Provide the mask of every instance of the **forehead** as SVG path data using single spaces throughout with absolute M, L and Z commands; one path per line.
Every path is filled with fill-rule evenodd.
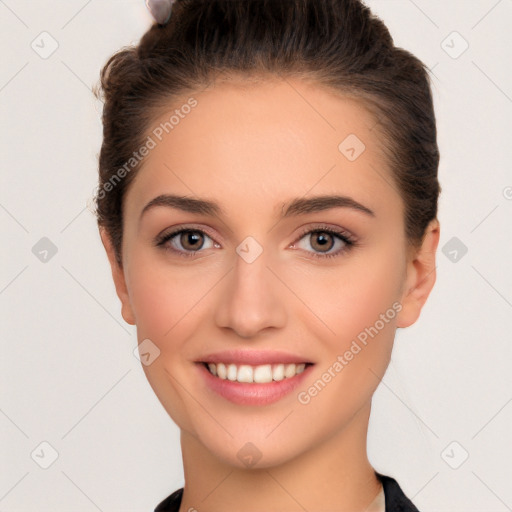
M 211 198 L 223 203 L 242 196 L 248 208 L 275 207 L 276 202 L 307 194 L 342 192 L 374 205 L 396 194 L 385 177 L 388 172 L 381 151 L 376 119 L 359 100 L 335 94 L 324 87 L 296 79 L 286 79 L 261 82 L 231 81 L 220 83 L 209 89 L 191 94 L 174 101 L 156 119 L 148 133 L 154 143 L 129 191 L 127 210 L 140 211 L 149 200 L 164 192 Z M 194 108 L 182 107 L 191 104 L 190 97 L 196 102 Z

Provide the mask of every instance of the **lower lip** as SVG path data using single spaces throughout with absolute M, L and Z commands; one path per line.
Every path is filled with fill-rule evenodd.
M 267 383 L 242 383 L 226 379 L 222 379 L 211 374 L 203 363 L 196 363 L 200 372 L 209 388 L 219 395 L 233 403 L 240 405 L 266 405 L 274 403 L 289 394 L 299 386 L 309 374 L 311 369 L 315 365 L 308 365 L 303 372 L 295 375 L 294 377 L 286 378 L 280 381 L 274 381 Z

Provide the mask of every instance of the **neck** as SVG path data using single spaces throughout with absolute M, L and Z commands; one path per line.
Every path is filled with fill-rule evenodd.
M 185 476 L 185 483 L 180 512 L 192 510 L 214 512 L 236 512 L 242 510 L 246 512 L 290 512 L 300 510 L 329 510 L 339 512 L 364 512 L 382 488 L 373 468 L 368 461 L 366 449 L 367 432 L 371 403 L 361 409 L 346 428 L 317 445 L 280 465 L 267 468 L 242 469 L 225 463 L 210 453 L 200 440 L 184 431 L 180 432 Z

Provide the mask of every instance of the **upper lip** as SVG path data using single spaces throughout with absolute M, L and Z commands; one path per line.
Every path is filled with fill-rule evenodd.
M 197 360 L 196 362 L 207 363 L 223 363 L 240 365 L 241 364 L 253 365 L 272 364 L 284 363 L 289 364 L 312 363 L 306 357 L 285 352 L 273 350 L 245 350 L 240 349 L 236 350 L 227 350 L 206 355 Z

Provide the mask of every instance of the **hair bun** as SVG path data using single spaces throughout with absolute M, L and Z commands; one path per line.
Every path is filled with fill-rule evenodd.
M 145 4 L 156 22 L 163 25 L 168 22 L 172 11 L 172 6 L 175 0 L 145 0 Z

